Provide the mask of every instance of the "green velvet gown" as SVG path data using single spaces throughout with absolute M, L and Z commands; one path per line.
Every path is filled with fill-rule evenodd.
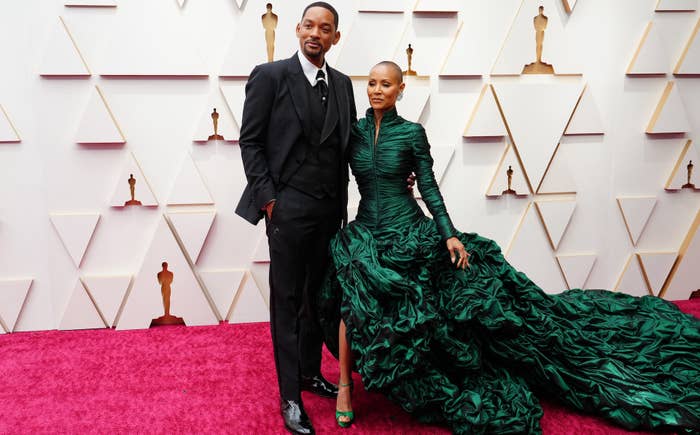
M 675 428 L 689 432 L 700 431 L 700 320 L 679 311 L 674 305 L 657 297 L 637 297 L 600 290 L 572 290 L 556 295 L 545 294 L 537 285 L 506 262 L 497 243 L 474 233 L 462 233 L 453 228 L 434 177 L 428 141 L 422 126 L 402 119 L 394 110 L 384 115 L 376 145 L 373 113 L 371 108 L 354 129 L 350 164 L 362 195 L 357 218 L 335 236 L 330 246 L 333 264 L 319 295 L 319 315 L 329 349 L 336 354 L 339 316 L 344 319 L 355 365 L 367 389 L 381 392 L 422 421 L 447 423 L 455 433 L 540 433 L 541 408 L 536 395 L 556 399 L 574 408 L 601 415 L 627 428 Z M 451 236 L 458 236 L 471 255 L 468 270 L 454 269 L 444 241 Z M 417 186 L 434 219 L 427 218 L 406 188 L 406 176 L 413 170 L 417 175 Z

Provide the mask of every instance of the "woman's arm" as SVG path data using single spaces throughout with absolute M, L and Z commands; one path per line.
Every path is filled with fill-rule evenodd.
M 417 176 L 418 188 L 424 201 L 433 217 L 440 235 L 445 241 L 450 254 L 452 263 L 456 263 L 456 267 L 463 268 L 469 266 L 468 259 L 469 255 L 461 242 L 457 237 L 457 232 L 448 214 L 433 171 L 433 160 L 430 154 L 430 146 L 424 129 L 420 124 L 416 124 L 416 130 L 413 136 L 413 153 L 416 167 L 415 171 Z
M 413 136 L 413 152 L 415 163 L 415 170 L 418 188 L 423 200 L 437 225 L 438 231 L 444 240 L 457 235 L 457 231 L 454 227 L 448 214 L 432 168 L 433 164 L 433 160 L 430 151 L 430 146 L 426 136 L 424 128 L 419 124 L 414 124 L 415 130 Z

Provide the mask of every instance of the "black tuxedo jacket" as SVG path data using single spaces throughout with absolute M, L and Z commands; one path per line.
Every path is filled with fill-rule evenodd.
M 291 58 L 259 65 L 254 68 L 246 85 L 246 93 L 239 141 L 247 184 L 235 212 L 255 225 L 264 215 L 263 207 L 276 196 L 278 189 L 286 183 L 304 161 L 311 125 L 308 96 L 305 86 L 307 81 L 296 53 Z M 348 77 L 327 65 L 330 93 L 326 117 L 337 117 L 341 140 L 342 172 L 339 196 L 342 216 L 347 215 L 347 184 L 349 179 L 346 155 L 352 125 L 356 120 L 356 112 L 351 81 Z M 321 143 L 331 133 L 323 131 Z

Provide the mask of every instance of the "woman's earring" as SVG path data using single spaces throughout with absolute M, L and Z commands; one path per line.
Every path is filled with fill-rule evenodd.
M 402 92 L 401 91 L 397 97 L 397 100 L 400 101 L 402 100 L 404 94 L 403 91 Z

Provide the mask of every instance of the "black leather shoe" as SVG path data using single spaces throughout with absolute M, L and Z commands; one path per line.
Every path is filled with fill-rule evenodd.
M 283 399 L 281 402 L 281 414 L 283 418 L 286 429 L 293 434 L 304 435 L 311 435 L 315 434 L 313 427 L 303 407 L 301 401 Z
M 302 376 L 301 379 L 300 387 L 302 391 L 308 391 L 322 397 L 331 398 L 336 398 L 338 393 L 338 389 L 337 385 L 331 383 L 322 377 L 323 376 L 319 374 L 314 376 Z

